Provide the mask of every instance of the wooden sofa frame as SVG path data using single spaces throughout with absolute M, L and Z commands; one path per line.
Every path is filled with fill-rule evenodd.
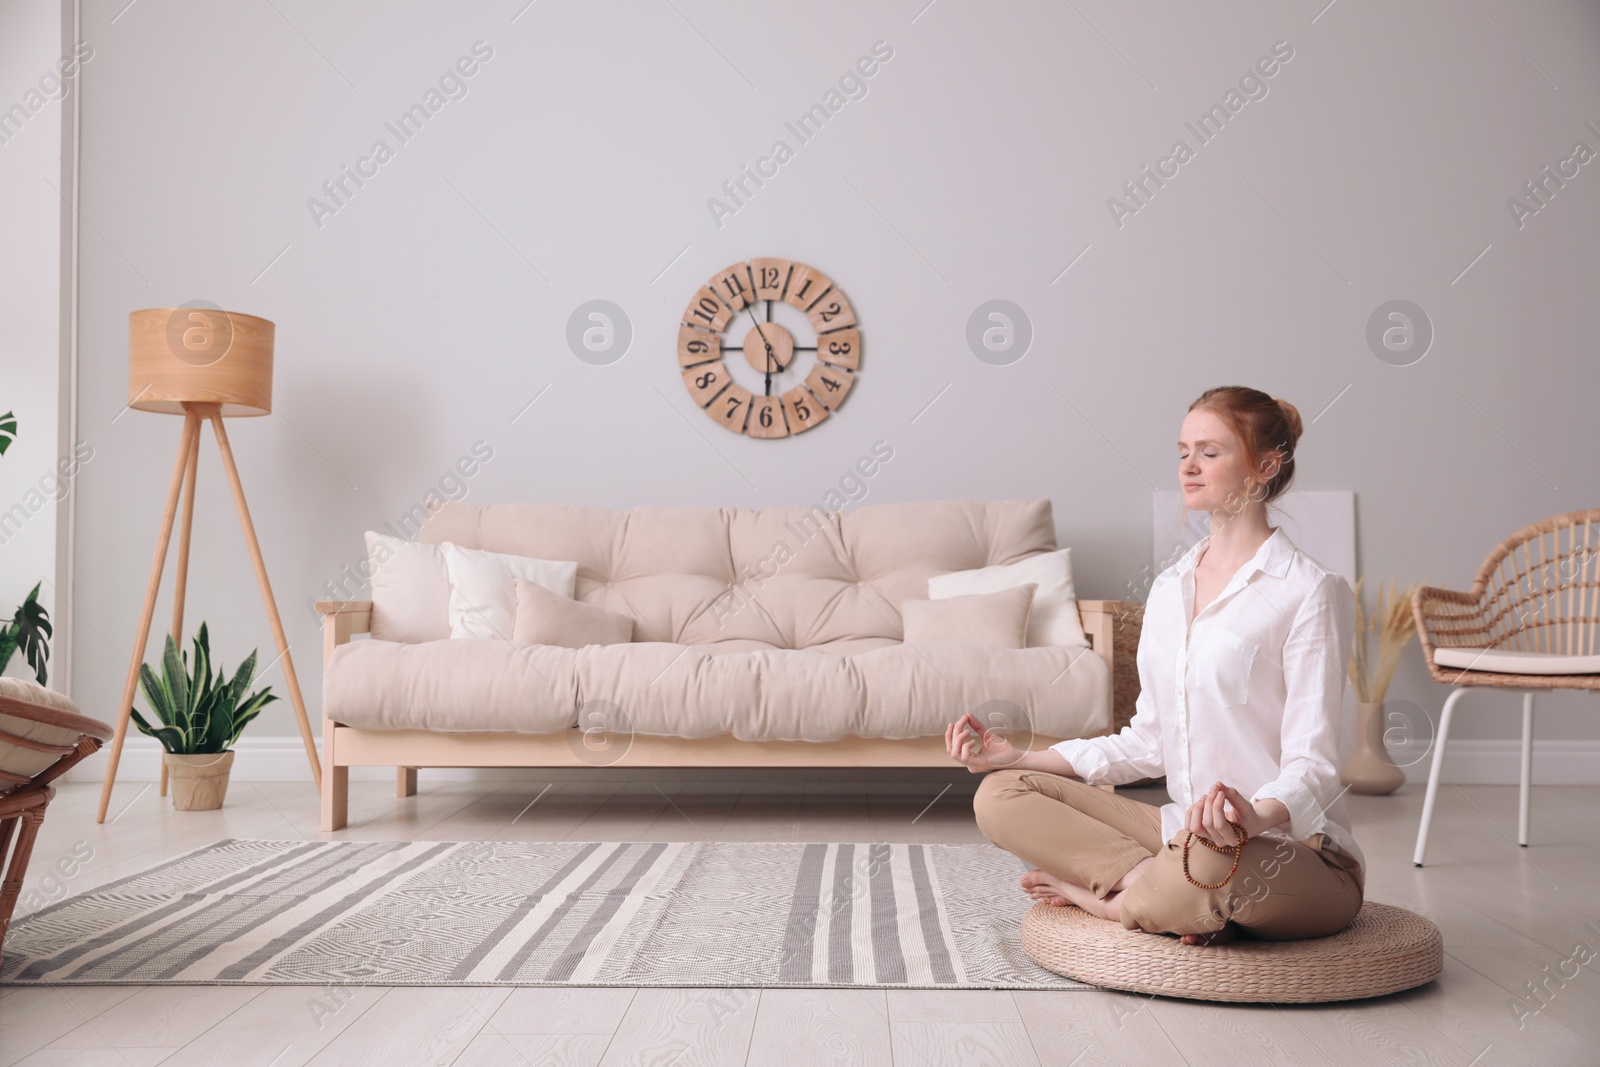
M 455 733 L 424 730 L 377 730 L 352 727 L 324 718 L 320 830 L 329 833 L 347 826 L 349 767 L 395 766 L 397 797 L 416 795 L 418 767 L 491 768 L 592 767 L 577 754 L 582 731 L 576 728 L 552 733 L 485 732 Z M 910 739 L 848 738 L 833 742 L 791 741 L 744 741 L 727 734 L 706 739 L 635 735 L 625 756 L 611 766 L 646 767 L 905 767 L 952 768 L 942 735 Z M 1093 650 L 1106 660 L 1113 678 L 1113 725 L 1103 733 L 1115 733 L 1131 718 L 1138 691 L 1136 653 L 1143 606 L 1129 601 L 1079 600 L 1080 618 Z M 337 647 L 370 630 L 372 601 L 318 601 L 315 608 L 324 618 L 324 670 Z M 1032 747 L 1038 751 L 1064 739 L 1035 735 Z

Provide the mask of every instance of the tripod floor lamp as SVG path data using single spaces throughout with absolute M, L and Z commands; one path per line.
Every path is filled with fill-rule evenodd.
M 184 425 L 110 750 L 97 821 L 105 821 L 144 657 L 171 536 L 177 524 L 179 533 L 171 633 L 181 648 L 187 572 L 202 422 L 211 425 L 232 491 L 316 785 L 321 787 L 321 770 L 301 690 L 223 421 L 225 417 L 270 415 L 275 323 L 258 317 L 202 306 L 138 310 L 130 314 L 129 407 L 140 410 L 184 415 Z M 161 793 L 166 793 L 166 769 L 163 761 Z

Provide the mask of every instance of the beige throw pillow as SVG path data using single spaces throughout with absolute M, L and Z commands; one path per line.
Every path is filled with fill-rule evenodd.
M 1030 583 L 994 592 L 926 600 L 907 600 L 902 607 L 905 642 L 955 641 L 1018 649 L 1026 647 L 1029 617 L 1037 585 Z
M 633 618 L 562 596 L 534 582 L 518 578 L 515 582 L 516 609 L 512 640 L 516 644 L 539 644 L 571 648 L 632 642 L 634 623 Z
M 1031 582 L 1037 585 L 1029 623 L 1028 646 L 1066 646 L 1089 647 L 1089 641 L 1082 628 L 1071 569 L 1071 549 L 1067 548 L 1038 554 L 1013 563 L 939 575 L 929 578 L 928 593 L 930 599 L 992 592 Z

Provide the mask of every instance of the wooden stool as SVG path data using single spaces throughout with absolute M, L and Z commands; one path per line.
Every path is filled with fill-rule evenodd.
M 75 704 L 60 694 L 23 679 L 0 677 L 0 873 L 0 949 L 21 891 L 35 840 L 54 790 L 48 783 L 94 752 L 113 735 L 111 725 L 80 715 Z

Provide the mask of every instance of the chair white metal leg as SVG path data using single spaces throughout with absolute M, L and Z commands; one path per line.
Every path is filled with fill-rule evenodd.
M 1535 692 L 1531 690 L 1526 690 L 1523 699 L 1522 748 L 1521 757 L 1521 776 L 1519 810 L 1519 844 L 1523 847 L 1527 847 L 1529 843 L 1531 784 L 1532 730 Z
M 1441 775 L 1446 741 L 1456 703 L 1468 690 L 1463 687 L 1456 687 L 1451 693 L 1444 705 L 1434 743 L 1434 750 L 1419 831 L 1414 853 L 1414 866 L 1422 867 L 1426 848 L 1430 825 Z

